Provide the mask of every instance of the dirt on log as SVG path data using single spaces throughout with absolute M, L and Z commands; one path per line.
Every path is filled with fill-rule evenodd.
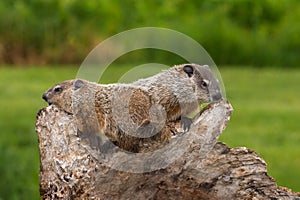
M 194 118 L 192 126 L 188 132 L 175 138 L 165 147 L 149 153 L 138 153 L 134 154 L 119 150 L 114 150 L 106 152 L 101 152 L 91 147 L 86 139 L 79 137 L 74 117 L 52 105 L 40 110 L 37 117 L 36 128 L 39 140 L 40 160 L 40 194 L 42 199 L 203 199 L 207 200 L 214 199 L 230 200 L 235 199 L 291 199 L 300 200 L 300 193 L 293 192 L 289 189 L 277 186 L 275 180 L 267 174 L 266 162 L 253 151 L 244 147 L 230 148 L 217 140 L 229 121 L 232 110 L 232 106 L 225 100 L 209 105 L 201 114 Z

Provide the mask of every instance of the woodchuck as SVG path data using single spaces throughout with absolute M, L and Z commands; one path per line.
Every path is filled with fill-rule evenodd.
M 222 97 L 218 81 L 213 75 L 210 69 L 207 65 L 201 66 L 194 64 L 185 64 L 175 66 L 156 75 L 128 84 L 99 84 L 79 79 L 65 81 L 54 86 L 44 93 L 42 97 L 49 105 L 53 104 L 66 112 L 75 116 L 79 133 L 89 138 L 89 141 L 95 145 L 101 145 L 96 141 L 95 136 L 106 136 L 116 145 L 127 151 L 134 152 L 144 152 L 147 148 L 153 144 L 166 144 L 171 138 L 175 131 L 175 126 L 181 123 L 186 131 L 189 127 L 191 120 L 187 116 L 199 109 L 199 105 L 203 103 L 208 103 L 220 100 Z

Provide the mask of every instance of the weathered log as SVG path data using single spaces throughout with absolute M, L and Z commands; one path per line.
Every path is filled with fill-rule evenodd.
M 288 189 L 277 186 L 275 180 L 267 175 L 266 163 L 253 151 L 244 147 L 236 148 L 229 148 L 224 144 L 216 141 L 228 123 L 232 110 L 231 104 L 224 100 L 207 107 L 200 115 L 196 116 L 189 132 L 176 137 L 167 146 L 153 152 L 133 154 L 116 149 L 108 152 L 100 152 L 96 149 L 91 148 L 88 141 L 79 137 L 74 117 L 59 109 L 53 105 L 43 109 L 38 113 L 36 128 L 39 140 L 40 160 L 40 194 L 43 199 L 231 199 L 300 199 L 300 193 L 295 193 Z

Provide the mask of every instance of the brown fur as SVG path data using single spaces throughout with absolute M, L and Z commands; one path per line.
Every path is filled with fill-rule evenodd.
M 99 136 L 105 134 L 109 139 L 122 148 L 128 151 L 137 152 L 144 151 L 144 144 L 151 145 L 154 143 L 164 144 L 170 140 L 177 125 L 180 124 L 180 119 L 193 112 L 198 109 L 199 104 L 212 101 L 212 99 L 218 100 L 221 96 L 217 80 L 211 74 L 208 68 L 192 64 L 188 64 L 174 67 L 150 78 L 140 80 L 131 84 L 110 84 L 106 85 L 93 83 L 83 80 L 68 80 L 54 86 L 44 93 L 43 98 L 50 104 L 54 104 L 67 112 L 76 116 L 79 131 L 89 137 L 95 134 Z M 207 80 L 211 82 L 211 88 L 202 87 L 203 80 Z

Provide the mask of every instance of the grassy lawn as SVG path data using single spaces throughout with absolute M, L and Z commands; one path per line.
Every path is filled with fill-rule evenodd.
M 232 147 L 245 146 L 254 150 L 268 163 L 269 174 L 276 179 L 279 185 L 291 188 L 295 191 L 300 191 L 300 111 L 300 94 L 299 90 L 300 80 L 300 70 L 294 70 L 266 68 L 262 69 L 241 67 L 225 67 L 220 70 L 226 87 L 227 97 L 232 104 L 235 110 L 226 130 L 219 139 Z M 55 83 L 76 77 L 77 67 L 55 67 L 9 68 L 1 67 L 0 72 L 0 85 L 2 90 L 0 94 L 0 172 L 0 199 L 39 199 L 39 182 L 38 178 L 39 164 L 38 141 L 35 132 L 35 121 L 38 110 L 47 105 L 41 98 L 42 93 Z M 126 72 L 128 68 L 115 66 L 104 76 L 104 82 L 116 81 L 122 72 Z
M 300 79 L 300 70 L 276 69 L 260 69 L 238 68 L 226 68 L 221 71 L 225 84 L 227 95 L 235 110 L 227 128 L 220 139 L 228 144 L 232 147 L 239 146 L 245 146 L 254 150 L 267 161 L 269 174 L 276 179 L 279 185 L 288 187 L 296 191 L 300 191 L 300 132 L 300 95 L 299 91 Z

